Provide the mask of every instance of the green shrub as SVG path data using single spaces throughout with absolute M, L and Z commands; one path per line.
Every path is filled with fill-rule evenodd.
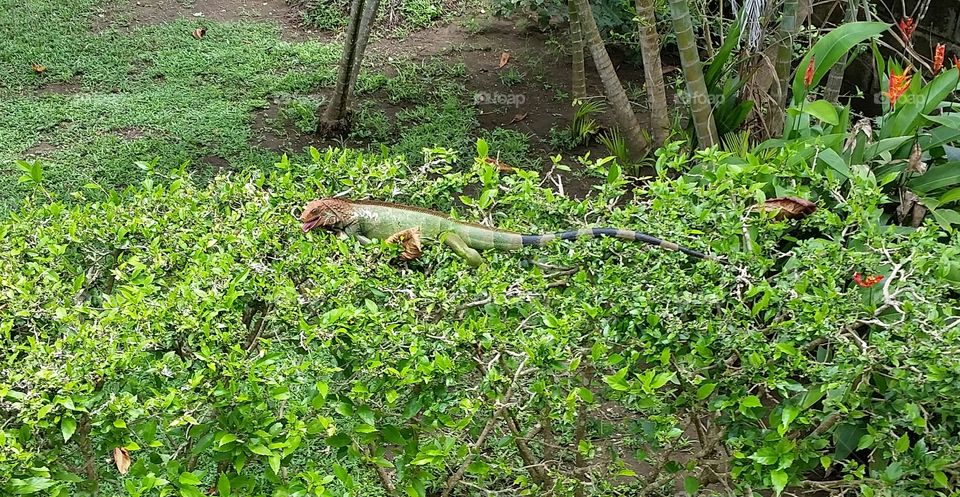
M 716 165 L 709 187 L 667 177 L 668 168 L 691 159 L 665 151 L 658 162 L 661 173 L 625 202 L 626 183 L 614 166 L 592 197 L 578 203 L 541 188 L 537 173 L 520 171 L 502 177 L 483 159 L 461 173 L 441 164 L 413 168 L 389 156 L 312 150 L 312 159 L 293 165 L 284 158 L 274 169 L 219 178 L 201 189 L 176 173 L 103 200 L 68 207 L 39 195 L 0 228 L 0 494 L 81 495 L 99 486 L 100 495 L 205 495 L 212 486 L 222 495 L 386 495 L 440 495 L 448 485 L 455 495 L 510 494 L 615 495 L 706 486 L 715 473 L 737 493 L 796 485 L 847 488 L 869 495 L 945 495 L 959 476 L 960 334 L 956 269 L 960 238 L 933 224 L 906 233 L 879 229 L 867 221 L 883 196 L 869 170 L 854 176 L 841 193 L 846 202 L 797 222 L 750 211 L 764 174 L 816 174 L 766 162 L 733 167 L 707 152 L 697 159 Z M 450 210 L 459 194 L 475 189 L 496 202 L 458 214 L 473 221 L 487 214 L 506 230 L 551 231 L 592 224 L 632 227 L 726 258 L 728 264 L 692 262 L 680 254 L 615 240 L 560 242 L 515 253 L 488 253 L 489 264 L 475 271 L 439 244 L 427 242 L 423 258 L 405 265 L 391 264 L 396 248 L 301 231 L 293 214 L 308 199 L 350 189 L 353 195 Z M 852 281 L 854 272 L 886 276 L 878 286 L 863 289 Z M 121 475 L 110 458 L 122 458 L 126 449 L 132 465 Z

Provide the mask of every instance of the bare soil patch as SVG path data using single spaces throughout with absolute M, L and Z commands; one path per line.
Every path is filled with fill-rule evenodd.
M 42 141 L 25 150 L 22 154 L 26 157 L 49 157 L 61 149 L 57 146 L 46 141 Z
M 96 15 L 94 25 L 95 32 L 113 28 L 120 29 L 130 29 L 142 25 L 153 25 L 183 19 L 225 21 L 254 21 L 280 23 L 284 39 L 296 39 L 306 33 L 299 28 L 299 11 L 282 0 L 127 0 L 104 10 Z

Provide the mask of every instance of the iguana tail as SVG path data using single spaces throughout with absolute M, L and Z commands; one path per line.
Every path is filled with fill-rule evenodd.
M 604 236 L 642 242 L 668 250 L 678 251 L 692 257 L 700 259 L 713 260 L 713 257 L 643 233 L 635 231 L 615 228 L 593 228 L 546 234 L 526 234 L 521 236 L 521 246 L 541 246 L 558 239 L 563 240 L 571 240 L 583 237 L 599 237 Z

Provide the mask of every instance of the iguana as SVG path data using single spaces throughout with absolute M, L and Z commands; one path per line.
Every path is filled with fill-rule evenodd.
M 300 217 L 304 233 L 318 227 L 356 237 L 363 244 L 370 243 L 371 239 L 381 239 L 390 242 L 406 242 L 404 258 L 411 259 L 419 256 L 419 237 L 430 239 L 440 239 L 471 266 L 476 267 L 484 262 L 478 250 L 494 249 L 505 250 L 516 250 L 526 246 L 540 246 L 557 239 L 568 240 L 584 237 L 594 237 L 605 236 L 642 242 L 670 250 L 679 251 L 694 258 L 714 260 L 710 256 L 636 231 L 612 228 L 591 228 L 546 234 L 523 234 L 501 230 L 472 223 L 454 220 L 441 213 L 411 206 L 373 201 L 357 201 L 334 198 L 324 198 L 307 203 Z

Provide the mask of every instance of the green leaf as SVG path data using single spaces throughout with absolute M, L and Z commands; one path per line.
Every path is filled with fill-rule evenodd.
M 749 408 L 762 407 L 762 403 L 758 397 L 754 395 L 749 395 L 740 400 L 740 404 L 742 407 Z
M 70 440 L 70 439 L 75 432 L 77 427 L 77 421 L 72 417 L 66 416 L 61 419 L 61 432 L 65 442 Z
M 938 200 L 941 206 L 953 202 L 960 201 L 960 187 L 958 187 L 950 190 L 941 196 Z
M 352 490 L 355 486 L 354 482 L 351 476 L 344 467 L 337 463 L 333 463 L 333 468 L 335 475 L 348 490 Z
M 261 444 L 247 444 L 247 447 L 252 453 L 265 456 L 270 456 L 274 454 L 270 449 L 265 446 Z
M 813 116 L 822 121 L 828 124 L 836 126 L 839 122 L 839 116 L 835 106 L 831 103 L 825 100 L 818 100 L 816 101 L 803 103 L 800 109 L 802 112 Z
M 704 383 L 697 389 L 696 396 L 697 400 L 703 400 L 710 396 L 715 389 L 717 385 L 716 383 Z
M 853 22 L 844 24 L 834 29 L 818 40 L 808 53 L 802 59 L 797 68 L 792 87 L 794 104 L 798 104 L 807 93 L 804 84 L 804 79 L 811 57 L 815 57 L 815 64 L 813 77 L 810 88 L 816 87 L 822 79 L 836 63 L 846 56 L 856 45 L 870 38 L 878 35 L 889 28 L 889 24 L 877 22 Z
M 777 495 L 780 495 L 785 488 L 787 484 L 788 480 L 788 476 L 786 472 L 782 470 L 778 469 L 771 472 L 771 482 Z
M 933 474 L 934 481 L 942 488 L 949 488 L 949 482 L 947 477 L 943 471 L 934 471 Z
M 221 473 L 219 476 L 217 486 L 218 493 L 218 497 L 229 497 L 231 492 L 231 485 L 230 480 L 226 473 Z
M 336 448 L 347 446 L 351 443 L 351 438 L 347 435 L 343 433 L 339 433 L 326 439 L 326 443 L 330 446 Z
M 851 178 L 852 174 L 845 159 L 840 156 L 837 152 L 830 148 L 825 148 L 818 153 L 818 159 L 824 162 L 832 169 L 839 174 L 842 178 L 847 179 Z
M 268 463 L 274 474 L 279 474 L 279 471 L 281 462 L 281 458 L 279 454 L 275 454 L 268 457 Z
M 183 485 L 199 485 L 203 483 L 197 476 L 190 472 L 184 472 L 179 475 L 179 483 Z
M 910 445 L 910 441 L 907 433 L 903 433 L 894 444 L 894 449 L 897 453 L 901 453 L 905 452 L 909 449 Z
M 955 185 L 960 185 L 960 161 L 954 161 L 929 168 L 926 173 L 921 176 L 912 179 L 907 182 L 907 186 L 915 192 L 925 194 L 943 188 L 951 187 Z
M 35 493 L 47 489 L 56 483 L 55 481 L 48 478 L 38 477 L 33 477 L 22 480 L 14 478 L 15 479 L 10 480 L 10 487 L 12 488 L 15 495 L 23 495 Z
M 683 481 L 684 490 L 687 494 L 692 496 L 696 494 L 700 486 L 700 482 L 696 477 L 690 476 L 686 476 Z
M 902 99 L 903 104 L 898 103 L 894 115 L 885 121 L 880 133 L 881 138 L 896 136 L 912 135 L 924 121 L 923 115 L 928 114 L 938 107 L 943 100 L 956 90 L 960 73 L 954 70 L 944 71 L 921 89 L 915 92 L 912 87 Z M 919 80 L 915 75 L 914 82 L 918 84 Z

